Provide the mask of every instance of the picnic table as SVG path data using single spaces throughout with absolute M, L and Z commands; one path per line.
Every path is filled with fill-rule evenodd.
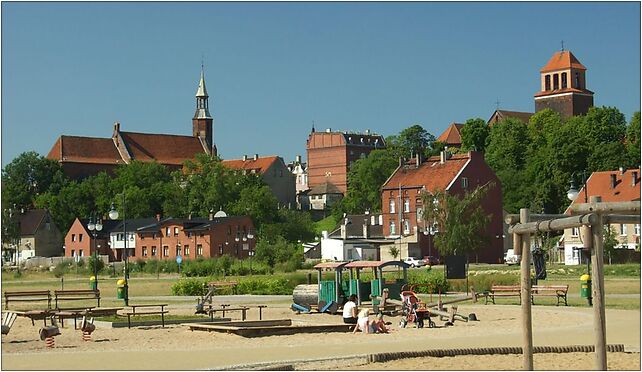
M 164 308 L 169 305 L 166 303 L 161 304 L 151 304 L 129 305 L 132 310 L 127 310 L 124 315 L 126 315 L 128 319 L 128 328 L 131 328 L 131 317 L 134 316 L 159 315 L 161 315 L 162 326 L 164 329 L 164 315 L 170 312 Z M 139 310 L 142 308 L 144 310 Z M 147 310 L 151 308 L 151 310 Z

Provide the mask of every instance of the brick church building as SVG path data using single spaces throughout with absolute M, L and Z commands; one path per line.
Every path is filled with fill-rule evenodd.
M 132 161 L 150 162 L 155 161 L 172 169 L 180 169 L 185 160 L 194 158 L 196 154 L 202 153 L 216 155 L 216 147 L 213 141 L 213 119 L 208 108 L 208 97 L 203 70 L 201 70 L 200 79 L 196 94 L 196 110 L 192 120 L 192 136 L 179 135 L 127 132 L 121 130 L 121 126 L 118 122 L 114 124 L 113 132 L 111 138 L 98 138 L 77 136 L 61 135 L 54 144 L 47 157 L 59 162 L 65 174 L 72 179 L 80 179 L 95 175 L 103 171 L 112 172 L 118 165 L 128 164 Z

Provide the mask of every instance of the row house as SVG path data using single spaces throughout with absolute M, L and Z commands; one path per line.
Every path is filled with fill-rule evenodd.
M 577 198 L 570 204 L 565 213 L 570 211 L 571 206 L 589 201 L 591 196 L 600 196 L 603 202 L 619 202 L 640 201 L 640 169 L 625 169 L 620 170 L 596 172 L 592 173 L 578 193 Z M 584 264 L 585 251 L 579 228 L 573 228 L 564 230 L 562 242 L 564 261 L 565 265 L 575 265 Z M 616 248 L 634 250 L 639 249 L 640 239 L 640 223 L 634 224 L 612 224 L 608 226 L 609 231 L 614 231 L 618 244 Z
M 503 258 L 503 226 L 502 191 L 500 182 L 493 171 L 485 162 L 482 153 L 473 151 L 463 154 L 450 155 L 447 151 L 442 151 L 439 156 L 434 156 L 424 161 L 418 156 L 409 162 L 402 163 L 382 186 L 383 231 L 386 238 L 393 239 L 395 245 L 400 252 L 400 258 L 432 256 L 439 257 L 438 251 L 434 244 L 434 236 L 430 234 L 430 227 L 434 221 L 425 221 L 421 218 L 423 207 L 421 197 L 423 192 L 434 193 L 442 190 L 450 195 L 462 195 L 490 182 L 495 185 L 488 193 L 482 203 L 482 209 L 492 217 L 485 233 L 489 242 L 487 247 L 469 257 L 470 262 L 501 263 Z M 391 259 L 389 252 L 392 245 L 382 246 L 381 259 Z
M 174 260 L 179 256 L 185 259 L 208 258 L 228 255 L 241 259 L 254 255 L 256 238 L 254 226 L 249 216 L 233 216 L 202 218 L 170 218 L 161 219 L 159 215 L 157 218 L 128 219 L 124 225 L 122 221 L 108 221 L 96 240 L 92 242 L 90 233 L 86 226 L 87 220 L 76 220 L 66 237 L 65 256 L 70 257 L 91 255 L 94 249 L 99 249 L 100 254 L 108 254 L 111 261 L 123 261 L 125 246 L 128 259 L 169 259 Z

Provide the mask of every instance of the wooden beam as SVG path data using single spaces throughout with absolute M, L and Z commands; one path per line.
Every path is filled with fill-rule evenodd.
M 604 286 L 603 263 L 603 226 L 602 215 L 598 215 L 598 220 L 592 225 L 593 243 L 593 249 L 591 250 L 592 272 L 592 285 L 593 307 L 594 319 L 593 323 L 595 336 L 595 370 L 607 370 L 606 339 L 605 306 L 604 308 Z M 600 203 L 601 197 L 593 195 L 590 199 L 591 205 L 610 204 L 608 203 Z
M 592 213 L 582 215 L 542 221 L 525 223 L 520 223 L 510 227 L 507 231 L 512 234 L 530 234 L 538 232 L 559 231 L 569 228 L 582 226 L 583 225 L 590 225 L 596 222 L 597 215 Z
M 574 215 L 586 213 L 625 213 L 640 213 L 640 201 L 631 201 L 629 202 L 615 202 L 583 203 L 571 205 L 570 210 L 571 214 Z M 590 198 L 593 200 L 594 196 Z
M 530 267 L 531 265 L 530 238 L 528 234 L 514 234 L 521 236 L 521 241 L 522 245 L 521 250 L 521 299 L 522 321 L 523 343 L 523 370 L 533 370 L 533 345 L 532 328 L 531 305 L 531 290 Z M 528 224 L 530 215 L 528 207 L 520 209 L 520 224 Z
M 639 215 L 607 215 L 603 216 L 603 222 L 605 225 L 612 224 L 633 224 L 640 223 L 640 220 L 641 216 Z
M 553 219 L 568 217 L 568 215 L 564 214 L 530 214 L 530 221 L 539 221 Z M 505 223 L 509 225 L 513 225 L 520 222 L 520 214 L 507 214 L 504 220 Z

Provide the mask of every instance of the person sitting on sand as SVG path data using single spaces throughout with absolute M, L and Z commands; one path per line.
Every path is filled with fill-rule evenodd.
M 357 319 L 358 309 L 356 303 L 356 299 L 357 301 L 356 295 L 353 294 L 349 296 L 348 301 L 343 307 L 343 319 L 344 323 L 349 324 L 357 324 Z
M 353 330 L 353 334 L 360 330 L 365 334 L 371 333 L 370 330 L 370 323 L 369 318 L 370 310 L 366 308 L 366 309 L 361 310 L 358 315 L 357 324 Z
M 371 322 L 371 329 L 372 333 L 388 333 L 389 331 L 388 327 L 386 325 L 384 320 L 383 319 L 383 312 L 382 314 L 381 312 L 377 314 L 376 319 Z

